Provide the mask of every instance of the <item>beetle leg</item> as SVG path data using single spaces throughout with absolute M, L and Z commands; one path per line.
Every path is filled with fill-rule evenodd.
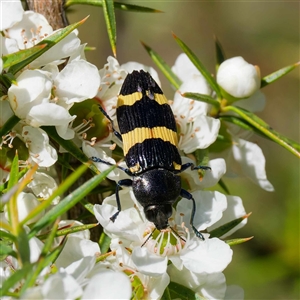
M 196 210 L 196 204 L 194 199 L 192 195 L 192 194 L 187 191 L 183 189 L 181 189 L 180 196 L 189 200 L 192 200 L 193 205 L 192 208 L 191 216 L 190 221 L 190 225 L 192 226 L 193 230 L 198 238 L 204 240 L 204 238 L 202 234 L 198 231 L 194 225 L 194 218 Z
M 121 210 L 121 204 L 119 196 L 119 191 L 120 187 L 125 186 L 126 186 L 130 187 L 132 184 L 132 180 L 130 179 L 124 179 L 117 182 L 116 189 L 115 194 L 116 192 L 116 197 L 117 207 L 118 211 L 110 217 L 110 219 L 113 223 L 115 221 Z
M 102 158 L 94 157 L 89 158 L 94 162 L 101 163 L 102 163 L 112 166 L 116 164 L 113 164 L 104 160 L 100 159 Z M 121 169 L 123 171 L 130 176 L 133 176 L 132 172 L 127 168 L 124 168 L 118 165 L 117 164 L 117 168 Z
M 116 137 L 121 141 L 122 141 L 122 137 L 120 133 L 114 128 L 114 124 L 113 121 L 107 113 L 101 106 L 100 104 L 99 107 L 100 110 L 104 115 L 110 122 L 112 127 L 112 129 Z
M 200 169 L 205 170 L 211 170 L 211 168 L 207 166 L 194 166 L 194 164 L 192 163 L 185 163 L 187 164 L 184 164 L 181 166 L 181 170 L 178 172 L 182 172 L 184 171 L 190 167 L 191 167 L 191 170 L 196 170 Z

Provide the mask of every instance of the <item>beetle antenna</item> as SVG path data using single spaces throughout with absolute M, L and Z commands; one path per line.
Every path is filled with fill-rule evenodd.
M 183 241 L 186 242 L 186 240 L 179 235 L 178 232 L 176 232 L 170 225 L 169 227 L 174 234 Z
M 141 246 L 142 247 L 147 243 L 152 236 L 154 231 L 157 229 L 155 227 L 153 230 L 149 235 L 145 241 Z

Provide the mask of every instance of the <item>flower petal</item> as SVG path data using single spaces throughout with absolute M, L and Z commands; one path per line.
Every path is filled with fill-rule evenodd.
M 138 247 L 137 247 L 133 249 L 132 256 L 132 260 L 136 266 L 139 271 L 140 272 L 147 275 L 152 276 L 159 276 L 165 273 L 166 271 L 167 266 L 168 258 L 150 253 L 146 248 Z
M 186 250 L 181 256 L 184 266 L 191 271 L 197 273 L 206 273 L 211 274 L 221 272 L 224 270 L 231 261 L 233 252 L 227 244 L 217 238 L 213 238 L 211 239 L 207 239 L 204 241 L 194 240 L 194 242 L 189 245 Z
M 265 162 L 266 164 L 265 158 L 261 149 L 257 144 L 244 140 L 238 138 L 238 143 L 234 143 L 232 149 L 235 160 L 240 163 L 243 173 L 255 183 L 259 185 L 259 186 L 267 191 L 274 191 L 274 187 L 267 179 L 265 168 Z
M 226 196 L 218 192 L 203 191 L 199 191 L 199 190 L 192 193 L 195 200 L 196 206 L 196 212 L 194 219 L 194 226 L 199 230 L 204 230 L 222 218 L 223 212 L 227 207 L 227 203 Z M 185 199 L 181 199 L 177 205 L 176 210 L 176 223 L 181 223 L 182 217 L 186 226 L 189 226 L 190 218 L 192 210 L 192 201 Z M 198 214 L 197 212 L 202 212 Z
M 121 272 L 117 272 L 110 270 L 104 270 L 106 271 L 101 271 L 90 279 L 83 293 L 82 300 L 99 299 L 131 299 L 132 291 L 131 284 L 129 278 L 125 274 Z
M 100 77 L 97 68 L 93 65 L 84 60 L 74 60 L 66 66 L 58 75 L 55 79 L 56 93 L 58 97 L 62 97 L 67 98 L 67 104 L 71 104 L 75 102 L 80 102 L 89 98 L 93 98 L 97 94 L 100 83 Z
M 210 231 L 238 218 L 242 217 L 246 215 L 246 212 L 243 205 L 242 200 L 240 197 L 227 195 L 226 197 L 227 199 L 227 208 L 223 213 L 223 217 L 217 222 L 208 228 L 208 231 Z M 247 223 L 247 219 L 244 219 L 243 221 L 227 233 L 220 238 L 224 238 L 228 236 L 229 236 L 236 231 L 241 228 Z

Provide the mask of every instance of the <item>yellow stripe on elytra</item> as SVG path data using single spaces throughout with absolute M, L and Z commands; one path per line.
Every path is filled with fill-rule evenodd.
M 131 147 L 138 143 L 141 143 L 147 139 L 158 138 L 159 138 L 166 142 L 170 142 L 172 144 L 177 147 L 178 143 L 177 133 L 165 127 L 157 127 L 151 128 L 143 127 L 139 127 L 125 134 L 122 134 L 124 156 L 126 155 Z
M 136 92 L 129 95 L 119 95 L 117 105 L 117 107 L 124 105 L 132 106 L 133 105 L 138 101 L 139 101 L 142 99 L 143 95 L 141 92 Z M 160 94 L 154 93 L 154 101 L 161 105 L 164 104 L 168 103 L 166 97 L 162 94 Z M 149 92 L 147 91 L 147 95 L 151 100 L 151 97 L 149 97 Z M 153 99 L 153 96 L 152 97 Z

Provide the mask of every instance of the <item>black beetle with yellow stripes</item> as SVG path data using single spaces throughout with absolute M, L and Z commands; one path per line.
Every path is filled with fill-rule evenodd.
M 192 163 L 182 164 L 180 155 L 178 149 L 178 142 L 175 118 L 165 96 L 150 74 L 142 70 L 140 71 L 134 71 L 126 77 L 122 86 L 118 100 L 116 112 L 120 133 L 115 130 L 111 119 L 104 110 L 100 107 L 105 116 L 111 121 L 113 130 L 115 134 L 123 143 L 123 149 L 126 163 L 128 168 L 118 167 L 132 177 L 132 179 L 123 179 L 118 182 L 116 188 L 116 198 L 118 211 L 110 218 L 114 222 L 121 210 L 121 204 L 119 196 L 119 189 L 123 186 L 131 186 L 134 194 L 139 203 L 143 206 L 146 218 L 155 225 L 158 230 L 169 228 L 168 220 L 172 214 L 172 206 L 180 196 L 192 201 L 193 205 L 191 214 L 190 223 L 195 233 L 199 238 L 204 239 L 202 234 L 196 229 L 193 223 L 196 207 L 195 201 L 192 195 L 187 191 L 181 188 L 181 182 L 179 173 L 190 167 L 194 170 L 199 169 L 209 169 L 211 168 L 201 166 L 195 167 Z M 97 157 L 90 158 L 95 162 L 109 163 Z

